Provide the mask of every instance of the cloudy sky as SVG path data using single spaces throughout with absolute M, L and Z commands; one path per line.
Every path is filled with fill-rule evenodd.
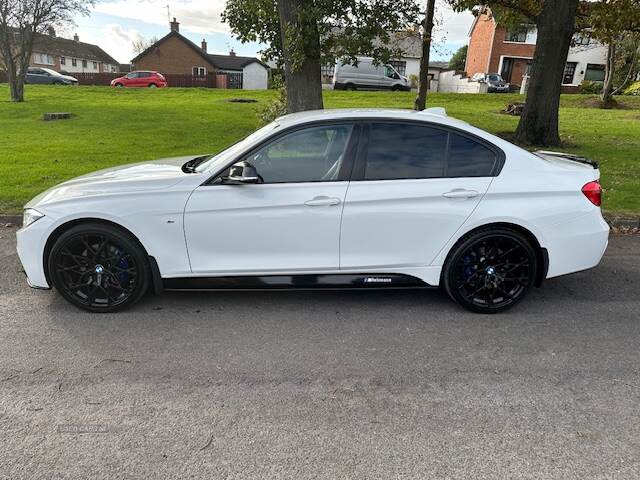
M 168 31 L 168 13 L 172 17 L 176 17 L 181 24 L 180 31 L 198 45 L 202 37 L 208 41 L 208 49 L 210 53 L 227 53 L 232 47 L 239 55 L 256 56 L 262 47 L 257 43 L 242 44 L 230 35 L 227 25 L 221 22 L 221 13 L 224 8 L 225 0 L 102 0 L 96 4 L 89 16 L 82 16 L 75 19 L 76 26 L 60 32 L 61 36 L 71 37 L 74 32 L 78 33 L 82 41 L 98 44 L 121 63 L 126 63 L 135 56 L 132 50 L 132 41 L 164 36 Z M 454 13 L 443 0 L 437 0 L 437 32 L 435 36 L 437 43 L 432 54 L 434 60 L 448 59 L 455 50 L 467 42 L 467 33 L 473 18 L 470 13 Z

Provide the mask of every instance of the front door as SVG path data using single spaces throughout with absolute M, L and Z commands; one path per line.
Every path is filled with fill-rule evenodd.
M 374 123 L 369 127 L 367 152 L 356 164 L 345 202 L 342 223 L 340 265 L 342 269 L 369 271 L 383 269 L 427 266 L 472 213 L 489 186 L 497 164 L 497 153 L 481 142 L 463 134 L 425 125 L 396 123 Z
M 514 62 L 514 58 L 504 58 L 503 60 L 501 74 L 502 79 L 507 83 L 512 83 L 512 78 Z
M 354 125 L 346 123 L 309 126 L 282 134 L 239 160 L 247 161 L 255 167 L 260 178 L 260 184 L 231 184 L 227 177 L 228 169 L 210 184 L 197 188 L 190 197 L 185 210 L 185 232 L 192 272 L 200 274 L 223 275 L 279 274 L 311 271 L 315 272 L 337 270 L 339 266 L 339 244 L 341 212 L 347 189 L 353 146 L 356 138 Z

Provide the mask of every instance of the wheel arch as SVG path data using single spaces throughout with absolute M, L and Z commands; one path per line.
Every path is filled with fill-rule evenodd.
M 105 225 L 119 230 L 130 236 L 142 249 L 149 260 L 149 264 L 151 269 L 151 279 L 152 287 L 156 293 L 162 290 L 162 281 L 158 265 L 156 260 L 153 256 L 149 255 L 148 251 L 136 234 L 129 229 L 116 222 L 102 218 L 94 217 L 83 217 L 69 220 L 59 225 L 49 234 L 44 247 L 42 260 L 45 277 L 50 286 L 51 282 L 48 265 L 48 259 L 52 248 L 56 241 L 63 233 L 76 226 L 88 223 Z
M 448 250 L 444 261 L 443 266 L 449 261 L 450 257 L 455 249 L 463 240 L 467 236 L 481 230 L 496 228 L 511 230 L 521 234 L 530 242 L 533 247 L 536 254 L 537 272 L 534 286 L 540 287 L 547 275 L 549 264 L 548 250 L 542 246 L 537 236 L 529 229 L 522 225 L 505 221 L 495 221 L 497 222 L 488 223 L 476 226 L 459 234 Z M 440 281 L 442 285 L 442 276 L 443 268 L 441 274 Z

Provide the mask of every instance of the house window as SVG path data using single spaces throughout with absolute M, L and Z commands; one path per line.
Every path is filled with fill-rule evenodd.
M 76 58 L 72 58 L 71 60 L 72 62 L 72 66 L 75 67 L 77 66 L 77 60 Z
M 511 42 L 524 43 L 526 42 L 528 31 L 529 33 L 529 26 L 525 25 L 520 25 L 518 26 L 509 28 L 506 34 L 505 41 Z
M 60 57 L 60 64 L 62 65 L 66 65 L 66 58 L 64 57 Z
M 82 60 L 82 66 L 83 68 L 87 68 L 87 60 Z
M 334 75 L 335 65 L 331 64 L 326 64 L 321 66 L 321 75 L 324 76 L 332 76 Z
M 572 84 L 574 79 L 575 72 L 577 64 L 576 62 L 567 62 L 565 66 L 563 77 L 563 84 Z
M 98 69 L 98 63 L 94 61 L 93 64 L 93 69 L 96 70 Z
M 589 45 L 591 40 L 589 36 L 587 34 L 583 33 L 578 33 L 573 36 L 573 44 L 576 46 L 584 46 Z
M 40 53 L 34 53 L 32 57 L 34 63 L 42 65 L 54 65 L 54 58 L 52 55 Z
M 205 67 L 195 66 L 192 68 L 193 76 L 199 77 L 203 77 L 207 75 L 207 71 Z
M 388 62 L 388 64 L 395 68 L 398 73 L 402 75 L 406 75 L 406 61 L 392 60 Z
M 593 64 L 587 64 L 587 68 L 586 68 L 584 80 L 586 81 L 603 82 L 605 78 L 605 65 Z

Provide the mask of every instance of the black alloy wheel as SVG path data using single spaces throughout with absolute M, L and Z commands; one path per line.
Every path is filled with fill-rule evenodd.
M 518 232 L 507 229 L 491 229 L 476 232 L 464 237 L 454 249 L 448 259 L 443 274 L 444 284 L 448 294 L 457 302 L 467 309 L 478 313 L 498 313 L 511 307 L 523 299 L 535 281 L 538 266 L 535 251 L 529 240 Z
M 49 257 L 48 270 L 53 284 L 62 296 L 74 305 L 91 312 L 111 312 L 130 306 L 142 297 L 149 287 L 149 266 L 147 256 L 136 240 L 124 231 L 101 224 L 84 224 L 72 228 L 61 235 L 54 244 Z

